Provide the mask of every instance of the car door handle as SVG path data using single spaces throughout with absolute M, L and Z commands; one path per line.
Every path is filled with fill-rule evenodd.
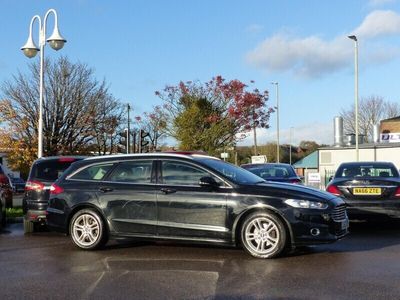
M 105 187 L 100 187 L 99 190 L 100 191 L 104 193 L 110 192 L 114 190 L 113 188 Z
M 162 188 L 161 191 L 162 192 L 165 194 L 169 194 L 174 193 L 177 191 L 174 189 L 166 188 Z

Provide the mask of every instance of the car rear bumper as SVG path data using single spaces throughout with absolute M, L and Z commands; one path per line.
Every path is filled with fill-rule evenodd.
M 25 214 L 24 216 L 25 220 L 37 223 L 41 223 L 45 224 L 46 222 L 46 211 L 40 210 L 28 210 Z
M 396 200 L 384 200 L 362 201 L 352 201 L 346 200 L 347 207 L 347 211 L 350 219 L 354 218 L 357 216 L 380 215 L 382 215 L 396 218 L 400 218 L 400 199 Z

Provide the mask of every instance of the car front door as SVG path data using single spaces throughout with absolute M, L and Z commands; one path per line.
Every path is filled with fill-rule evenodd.
M 157 232 L 159 236 L 164 236 L 180 238 L 189 238 L 226 240 L 229 236 L 226 221 L 226 187 L 223 181 L 201 167 L 191 163 L 177 160 L 167 159 L 158 161 L 158 183 L 157 200 L 158 222 Z M 199 185 L 199 180 L 204 177 L 211 177 L 221 186 L 212 188 Z

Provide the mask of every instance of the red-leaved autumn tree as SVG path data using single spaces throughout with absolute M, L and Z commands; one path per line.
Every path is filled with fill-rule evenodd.
M 227 81 L 219 75 L 205 83 L 188 81 L 189 82 L 181 82 L 176 86 L 167 86 L 163 91 L 155 93 L 165 102 L 163 106 L 167 121 L 166 130 L 170 135 L 179 141 L 181 150 L 202 150 L 213 154 L 226 147 L 232 146 L 247 135 L 251 129 L 256 127 L 269 128 L 269 118 L 274 109 L 266 106 L 268 99 L 268 91 L 262 92 L 255 88 L 249 91 L 249 86 L 238 80 Z

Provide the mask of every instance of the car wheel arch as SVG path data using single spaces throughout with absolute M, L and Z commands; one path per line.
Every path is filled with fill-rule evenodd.
M 240 241 L 241 227 L 243 223 L 250 214 L 257 212 L 264 212 L 271 213 L 278 217 L 282 222 L 284 226 L 287 233 L 287 237 L 290 241 L 292 246 L 294 242 L 292 229 L 289 223 L 283 215 L 277 210 L 272 207 L 268 206 L 258 206 L 256 207 L 250 207 L 237 216 L 233 225 L 232 235 L 233 241 L 236 246 Z
M 81 210 L 88 209 L 94 210 L 94 211 L 98 213 L 98 214 L 101 218 L 106 229 L 107 234 L 111 233 L 110 232 L 110 225 L 107 219 L 103 214 L 101 210 L 97 207 L 93 205 L 89 204 L 82 204 L 72 208 L 71 212 L 69 213 L 66 226 L 67 230 L 67 235 L 70 235 L 70 224 L 72 219 L 77 212 Z

